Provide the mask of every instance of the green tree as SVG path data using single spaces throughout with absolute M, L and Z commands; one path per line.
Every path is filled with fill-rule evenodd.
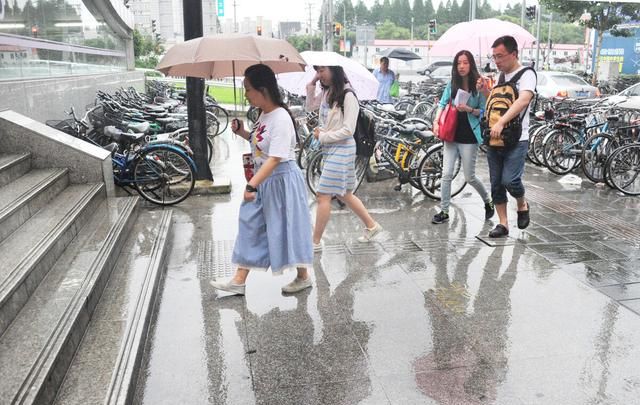
M 425 3 L 425 15 L 427 20 L 432 19 L 436 17 L 436 13 L 432 0 L 426 0 Z
M 414 26 L 415 28 L 423 26 L 427 24 L 427 17 L 425 7 L 423 0 L 414 0 L 412 10 L 412 14 L 414 17 Z
M 313 44 L 313 49 L 316 50 L 322 49 L 322 37 L 318 35 L 312 35 L 314 36 L 306 35 L 300 35 L 296 36 L 291 36 L 286 40 L 293 45 L 299 52 L 310 50 L 310 42 L 314 43 Z
M 382 4 L 381 4 L 379 0 L 375 0 L 370 12 L 370 19 L 369 23 L 373 23 L 374 24 L 379 22 L 383 20 L 383 16 L 384 8 Z
M 399 0 L 399 12 L 398 25 L 402 27 L 409 28 L 411 27 L 412 12 L 409 0 Z
M 355 19 L 357 20 L 357 24 L 362 24 L 366 22 L 370 22 L 371 20 L 371 15 L 369 10 L 362 0 L 358 0 L 358 2 L 356 5 L 354 9 Z
M 403 27 L 399 27 L 388 19 L 384 23 L 377 27 L 376 32 L 376 38 L 383 39 L 410 39 L 410 30 Z
M 604 33 L 608 31 L 614 36 L 630 36 L 633 34 L 627 30 L 620 30 L 616 28 L 617 25 L 631 20 L 636 21 L 640 18 L 640 8 L 636 4 L 624 3 L 584 2 L 574 2 L 563 0 L 540 0 L 543 5 L 549 7 L 552 11 L 557 12 L 563 15 L 571 22 L 579 22 L 584 26 L 597 30 L 596 53 L 595 51 L 596 64 L 592 78 L 592 84 L 596 85 L 599 66 L 599 58 L 602 46 L 602 40 Z M 582 18 L 588 16 L 588 18 Z

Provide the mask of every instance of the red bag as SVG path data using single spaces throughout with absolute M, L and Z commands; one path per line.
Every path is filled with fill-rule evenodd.
M 455 138 L 455 135 L 457 127 L 457 123 L 458 113 L 456 107 L 452 105 L 451 100 L 445 107 L 441 113 L 439 117 L 438 124 L 439 127 L 437 136 L 440 140 L 448 142 L 453 142 Z
M 247 182 L 250 181 L 254 174 L 254 164 L 253 157 L 251 153 L 247 153 L 242 155 L 243 161 L 243 165 L 245 178 Z

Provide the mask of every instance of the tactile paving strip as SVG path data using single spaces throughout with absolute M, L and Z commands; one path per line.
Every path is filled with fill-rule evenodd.
M 231 260 L 234 245 L 234 241 L 230 240 L 220 240 L 216 241 L 209 240 L 205 241 L 199 241 L 197 244 L 197 277 L 205 279 L 211 279 L 229 277 L 234 274 L 235 269 L 232 265 Z

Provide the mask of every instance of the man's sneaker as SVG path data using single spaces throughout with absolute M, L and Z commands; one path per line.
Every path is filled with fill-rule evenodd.
M 485 211 L 485 220 L 489 220 L 490 219 L 494 216 L 495 212 L 495 208 L 493 202 L 487 202 L 489 203 L 485 203 L 484 207 Z
M 291 282 L 281 288 L 282 292 L 287 293 L 295 293 L 311 287 L 312 285 L 311 277 L 309 276 L 305 279 L 301 279 L 297 277 Z
M 226 282 L 218 281 L 213 281 L 213 280 L 209 282 L 213 287 L 219 290 L 232 293 L 238 295 L 245 295 L 245 284 L 239 285 L 240 284 L 235 284 L 230 280 Z
M 365 243 L 371 241 L 376 235 L 382 231 L 382 226 L 378 223 L 376 222 L 373 228 L 365 228 L 364 233 L 364 235 L 357 238 L 358 242 Z
M 435 224 L 441 224 L 449 221 L 449 216 L 447 212 L 442 211 L 432 217 L 432 223 Z
M 313 252 L 315 253 L 322 252 L 323 250 L 324 245 L 324 241 L 322 240 L 318 243 L 313 243 Z

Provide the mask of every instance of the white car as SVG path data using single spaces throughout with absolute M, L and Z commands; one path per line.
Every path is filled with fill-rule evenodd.
M 618 107 L 640 109 L 640 83 L 637 83 L 615 95 L 609 96 L 606 102 L 617 105 Z
M 556 97 L 582 99 L 599 97 L 600 93 L 598 89 L 588 83 L 581 77 L 570 73 L 550 71 L 537 71 L 537 79 L 538 77 L 537 87 L 538 95 L 548 98 Z

